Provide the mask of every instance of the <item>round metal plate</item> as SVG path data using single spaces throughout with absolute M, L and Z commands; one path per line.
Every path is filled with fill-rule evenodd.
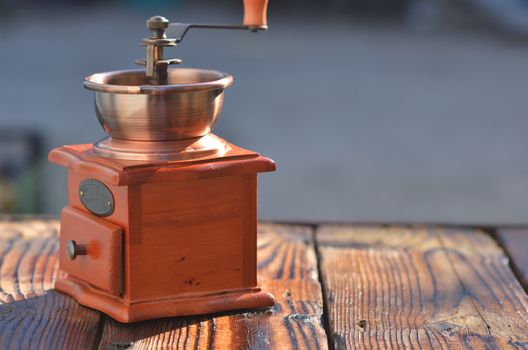
M 79 192 L 80 200 L 84 207 L 93 214 L 98 216 L 105 217 L 111 215 L 114 210 L 114 199 L 111 191 L 100 181 L 93 179 L 89 179 L 82 181 L 79 187 Z
M 173 141 L 137 141 L 114 139 L 110 137 L 104 139 L 94 144 L 93 150 L 96 155 L 108 158 L 139 161 L 189 161 L 209 159 L 223 156 L 230 148 L 227 142 L 213 134 L 209 134 L 199 138 Z

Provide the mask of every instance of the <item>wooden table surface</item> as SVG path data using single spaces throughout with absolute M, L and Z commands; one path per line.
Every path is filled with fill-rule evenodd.
M 260 285 L 275 295 L 278 302 L 272 309 L 256 312 L 230 313 L 197 317 L 162 319 L 127 325 L 121 324 L 94 310 L 79 305 L 71 298 L 51 290 L 57 275 L 58 221 L 38 219 L 4 219 L 0 224 L 0 348 L 13 349 L 79 349 L 90 348 L 113 349 L 211 348 L 220 349 L 306 349 L 349 348 L 416 349 L 420 348 L 453 349 L 473 348 L 477 349 L 528 348 L 528 298 L 522 286 L 528 279 L 528 229 L 487 229 L 432 226 L 382 225 L 290 225 L 260 223 L 258 241 Z

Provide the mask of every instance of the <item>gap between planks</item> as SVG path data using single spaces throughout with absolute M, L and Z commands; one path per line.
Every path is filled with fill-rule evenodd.
M 528 227 L 517 227 L 513 228 L 499 227 L 492 231 L 493 236 L 504 250 L 506 252 L 511 264 L 512 270 L 523 286 L 528 293 Z
M 317 237 L 317 233 L 320 225 L 311 225 L 313 233 L 313 239 L 316 257 L 317 263 L 318 275 L 319 283 L 321 288 L 322 300 L 322 322 L 326 335 L 327 339 L 327 343 L 328 349 L 333 350 L 335 349 L 332 330 L 330 323 L 329 314 L 329 308 L 327 294 L 324 284 L 323 278 L 324 274 L 321 264 L 321 255 L 318 243 Z

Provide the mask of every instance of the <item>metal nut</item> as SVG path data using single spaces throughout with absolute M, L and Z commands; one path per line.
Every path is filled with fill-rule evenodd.
M 168 28 L 170 21 L 166 18 L 162 16 L 153 16 L 146 21 L 146 25 L 148 29 L 153 30 L 160 29 L 164 29 Z
M 75 260 L 77 256 L 82 255 L 86 255 L 87 253 L 86 246 L 81 244 L 76 244 L 78 243 L 74 240 L 68 240 L 66 246 L 66 251 L 67 255 L 70 260 Z

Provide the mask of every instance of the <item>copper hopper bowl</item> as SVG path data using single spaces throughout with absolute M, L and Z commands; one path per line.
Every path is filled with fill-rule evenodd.
M 173 141 L 197 138 L 208 134 L 213 128 L 222 108 L 225 88 L 231 86 L 233 82 L 232 75 L 212 70 L 185 68 L 168 69 L 168 85 L 150 85 L 145 74 L 145 70 L 127 70 L 94 74 L 85 78 L 84 85 L 87 89 L 95 91 L 95 108 L 98 119 L 107 134 L 115 139 L 135 141 Z

